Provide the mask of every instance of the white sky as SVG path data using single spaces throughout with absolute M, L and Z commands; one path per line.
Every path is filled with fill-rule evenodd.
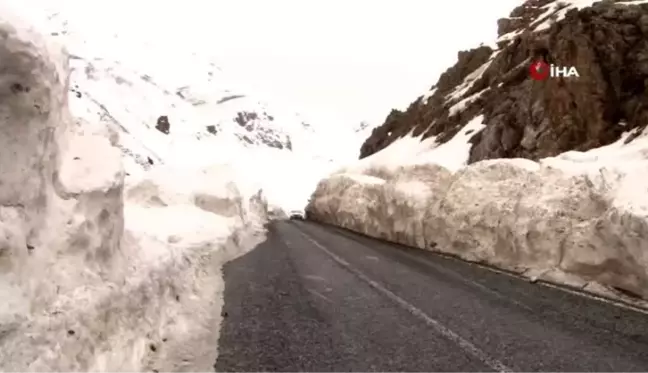
M 438 75 L 455 62 L 457 51 L 478 46 L 480 42 L 496 37 L 496 20 L 507 15 L 522 0 L 453 0 L 449 1 L 429 0 L 329 0 L 325 1 L 303 0 L 237 0 L 217 2 L 211 17 L 217 30 L 214 39 L 223 67 L 270 95 L 278 97 L 320 117 L 333 121 L 346 119 L 357 122 L 363 119 L 381 122 L 392 107 L 405 107 L 435 83 Z
M 77 21 L 86 23 L 84 30 L 94 29 L 106 34 L 120 33 L 120 39 L 154 39 L 168 44 L 168 53 L 177 55 L 187 48 L 214 55 L 227 74 L 270 99 L 278 100 L 298 111 L 330 125 L 356 123 L 365 119 L 379 124 L 393 107 L 404 108 L 436 82 L 438 75 L 455 62 L 457 51 L 471 48 L 496 36 L 496 19 L 506 16 L 521 0 L 266 0 L 2 0 L 21 3 L 34 2 L 60 8 L 62 3 L 76 14 Z

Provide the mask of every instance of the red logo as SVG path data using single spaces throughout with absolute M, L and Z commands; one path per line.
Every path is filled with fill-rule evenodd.
M 550 75 L 550 66 L 546 63 L 541 61 L 537 61 L 532 63 L 529 68 L 530 72 L 530 76 L 533 80 L 540 81 L 547 79 Z

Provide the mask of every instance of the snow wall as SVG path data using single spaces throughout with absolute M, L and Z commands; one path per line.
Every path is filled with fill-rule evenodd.
M 577 152 L 539 162 L 521 159 L 483 161 L 453 171 L 434 163 L 392 166 L 351 167 L 321 181 L 313 194 L 306 210 L 309 219 L 332 224 L 370 236 L 418 248 L 451 254 L 468 261 L 484 263 L 521 274 L 532 279 L 575 286 L 594 293 L 637 301 L 645 306 L 648 292 L 648 180 L 645 176 L 648 169 L 648 142 L 645 136 L 628 145 L 619 145 L 615 151 L 633 155 L 627 159 L 611 159 L 608 166 L 598 167 L 599 157 Z
M 9 12 L 3 11 L 0 19 L 0 232 L 0 371 L 210 371 L 216 358 L 223 285 L 219 266 L 262 238 L 267 208 L 262 191 L 243 195 L 224 169 L 205 169 L 180 177 L 179 170 L 158 170 L 132 185 L 125 186 L 120 152 L 103 136 L 83 135 L 83 130 L 74 126 L 68 110 L 68 56 L 60 47 L 50 44 Z

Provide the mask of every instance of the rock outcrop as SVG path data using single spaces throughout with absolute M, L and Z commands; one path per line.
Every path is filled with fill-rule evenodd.
M 158 117 L 157 122 L 155 128 L 162 133 L 168 135 L 170 131 L 170 125 L 168 117 L 168 116 L 163 115 L 165 116 L 162 116 Z
M 428 95 L 419 98 L 404 112 L 393 110 L 382 125 L 374 130 L 362 147 L 360 157 L 364 158 L 384 148 L 397 139 L 410 133 L 425 138 L 435 136 L 438 143 L 445 143 L 470 120 L 483 113 L 486 128 L 473 136 L 469 163 L 496 158 L 526 158 L 535 160 L 571 150 L 583 151 L 612 143 L 624 132 L 648 124 L 648 97 L 646 93 L 648 73 L 648 4 L 617 3 L 613 1 L 598 2 L 587 8 L 577 10 L 565 1 L 531 0 L 512 11 L 509 17 L 499 20 L 497 45 L 485 46 L 459 53 L 457 63 L 443 73 Z M 536 81 L 529 78 L 529 65 L 539 59 L 561 66 L 576 66 L 580 78 L 559 78 Z
M 260 114 L 253 111 L 238 111 L 233 121 L 246 131 L 243 133 L 238 133 L 237 137 L 248 144 L 263 144 L 271 148 L 292 150 L 292 145 L 290 136 L 267 126 L 267 123 L 274 122 L 274 117 L 264 112 Z

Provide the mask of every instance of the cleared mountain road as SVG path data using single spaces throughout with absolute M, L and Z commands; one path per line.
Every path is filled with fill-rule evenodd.
M 218 358 L 214 368 L 219 371 L 648 371 L 648 318 L 647 314 L 557 289 L 536 284 L 475 265 L 421 250 L 411 249 L 361 236 L 340 229 L 302 221 L 281 221 L 270 224 L 267 240 L 248 253 L 225 265 L 225 303 Z

